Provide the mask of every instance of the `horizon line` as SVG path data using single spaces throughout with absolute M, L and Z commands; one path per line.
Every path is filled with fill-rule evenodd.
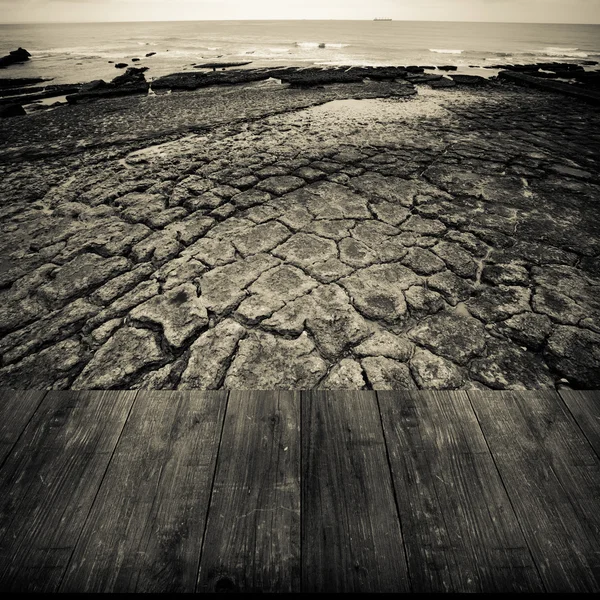
M 0 26 L 9 25 L 37 25 L 60 24 L 80 25 L 95 24 L 148 23 L 182 23 L 205 22 L 289 22 L 293 21 L 304 22 L 374 22 L 377 18 L 349 19 L 260 19 L 174 19 L 107 21 L 37 21 L 15 22 L 0 22 Z M 450 20 L 433 20 L 429 19 L 423 20 L 393 19 L 392 17 L 391 22 L 420 23 L 474 23 L 497 24 L 542 25 L 571 25 L 594 26 L 600 25 L 600 23 L 548 22 L 520 21 Z

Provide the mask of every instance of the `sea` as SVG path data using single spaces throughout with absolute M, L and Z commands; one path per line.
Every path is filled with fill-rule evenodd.
M 600 25 L 382 21 L 210 21 L 0 25 L 0 56 L 20 46 L 26 48 L 33 56 L 29 62 L 0 71 L 0 77 L 52 77 L 55 83 L 77 83 L 99 79 L 110 80 L 119 73 L 114 63 L 149 67 L 146 78 L 150 80 L 169 73 L 193 70 L 195 65 L 210 62 L 249 62 L 248 67 L 289 66 L 321 66 L 456 65 L 460 72 L 489 75 L 491 71 L 483 69 L 486 65 L 562 61 L 600 60 Z

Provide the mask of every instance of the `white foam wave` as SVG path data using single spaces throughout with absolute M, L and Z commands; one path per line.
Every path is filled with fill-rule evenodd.
M 448 54 L 459 55 L 463 53 L 463 49 L 429 49 L 430 52 L 435 53 L 444 54 Z
M 587 58 L 588 54 L 582 51 L 578 48 L 551 47 L 550 47 L 543 48 L 542 54 L 546 56 L 554 57 L 577 58 Z

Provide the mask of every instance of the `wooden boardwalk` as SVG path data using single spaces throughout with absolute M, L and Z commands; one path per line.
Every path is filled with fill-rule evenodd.
M 391 592 L 600 591 L 600 393 L 596 392 L 243 392 L 0 392 L 0 591 L 151 591 L 276 591 L 387 591 Z

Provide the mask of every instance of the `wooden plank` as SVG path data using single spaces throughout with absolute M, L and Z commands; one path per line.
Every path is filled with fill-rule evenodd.
M 227 398 L 227 392 L 140 392 L 116 450 L 60 590 L 70 592 L 127 592 L 140 591 L 163 592 L 194 592 L 205 522 Z
M 559 393 L 562 399 L 567 406 L 599 458 L 600 456 L 600 391 L 583 391 L 562 389 Z
M 291 592 L 300 590 L 300 394 L 296 392 L 249 392 L 235 391 L 230 394 L 202 555 L 199 577 L 199 591 Z
M 66 569 L 136 395 L 136 392 L 98 392 L 49 392 L 31 420 L 0 472 L 0 588 L 4 591 L 56 591 Z
M 465 392 L 398 392 L 377 392 L 403 530 L 413 592 L 506 592 L 545 591 L 468 398 Z
M 0 467 L 12 450 L 27 424 L 39 406 L 46 392 L 42 391 L 24 390 L 14 390 L 0 389 Z
M 600 590 L 600 564 L 596 514 L 600 514 L 600 470 L 597 458 L 555 391 L 540 391 L 531 392 L 469 392 L 470 398 L 495 461 L 508 492 L 547 590 L 553 592 L 591 592 Z
M 302 418 L 302 559 L 304 592 L 401 592 L 410 590 L 403 540 L 375 392 L 311 392 L 303 393 Z

